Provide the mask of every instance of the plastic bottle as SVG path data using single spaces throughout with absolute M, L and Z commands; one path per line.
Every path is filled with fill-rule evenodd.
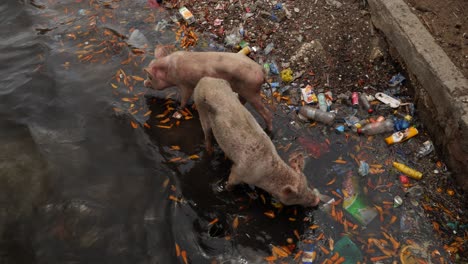
M 394 167 L 401 172 L 407 175 L 408 177 L 419 180 L 422 178 L 422 173 L 418 171 L 408 167 L 405 165 L 401 163 L 395 162 L 393 162 L 393 167 Z
M 407 130 L 397 132 L 390 136 L 386 138 L 385 137 L 385 142 L 389 145 L 395 144 L 396 143 L 403 142 L 417 135 L 418 134 L 418 130 L 417 129 L 413 127 L 410 127 L 406 129 Z
M 373 111 L 369 102 L 367 99 L 367 95 L 364 93 L 360 93 L 359 97 L 359 101 L 360 101 L 363 108 L 364 109 L 367 111 L 369 112 L 367 113 L 372 113 Z
M 269 43 L 265 48 L 264 50 L 264 54 L 267 55 L 274 49 L 274 45 L 273 43 Z
M 306 106 L 301 107 L 299 111 L 299 118 L 303 119 L 308 119 L 317 121 L 330 125 L 334 122 L 335 117 L 335 113 L 331 112 L 326 112 L 306 105 Z
M 318 102 L 320 110 L 325 111 L 327 111 L 327 107 L 328 108 L 326 103 L 326 99 L 324 93 L 319 93 L 317 97 L 318 98 Z
M 358 129 L 358 133 L 361 134 L 370 135 L 374 135 L 382 133 L 389 132 L 394 130 L 394 124 L 392 120 L 388 119 L 381 122 L 371 123 L 366 125 L 361 128 Z

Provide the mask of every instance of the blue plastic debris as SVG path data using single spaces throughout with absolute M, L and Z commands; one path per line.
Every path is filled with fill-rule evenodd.
M 407 79 L 402 75 L 399 72 L 397 75 L 393 76 L 389 82 L 389 86 L 392 87 L 398 86 L 398 85 L 402 84 L 403 81 Z
M 360 166 L 358 171 L 359 175 L 364 176 L 368 175 L 370 167 L 369 164 L 363 161 L 360 161 Z
M 407 121 L 403 119 L 396 119 L 396 118 L 392 121 L 394 121 L 394 127 L 395 131 L 399 131 L 407 129 L 410 125 L 411 124 Z
M 339 125 L 335 127 L 335 130 L 340 133 L 344 132 L 345 130 L 345 129 L 344 125 Z
M 279 70 L 276 64 L 276 63 L 273 62 L 269 64 L 270 68 L 270 72 L 275 75 L 278 75 L 279 74 Z

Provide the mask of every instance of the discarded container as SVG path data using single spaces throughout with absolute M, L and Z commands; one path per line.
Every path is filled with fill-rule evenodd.
M 356 108 L 359 106 L 359 96 L 357 92 L 353 92 L 351 96 L 351 98 L 352 106 Z
M 234 28 L 227 34 L 226 35 L 224 39 L 224 43 L 229 47 L 233 47 L 237 45 L 242 39 L 242 37 L 239 31 L 239 28 Z
M 395 196 L 394 199 L 394 206 L 395 208 L 401 206 L 403 203 L 403 201 L 401 197 L 399 196 Z
M 365 93 L 360 93 L 359 97 L 359 101 L 361 104 L 364 110 L 368 111 L 368 113 L 372 113 L 373 112 L 373 108 L 372 110 L 370 103 L 367 98 L 367 94 Z
M 405 175 L 403 174 L 399 176 L 400 183 L 404 184 L 408 184 L 409 182 L 409 178 Z
M 429 140 L 425 142 L 424 142 L 422 147 L 420 148 L 419 149 L 416 155 L 417 158 L 420 158 L 426 156 L 431 153 L 434 149 L 434 147 L 431 141 Z
M 326 101 L 324 93 L 319 93 L 317 97 L 318 99 L 319 109 L 323 111 L 327 111 L 328 107 L 326 103 Z
M 275 75 L 278 75 L 279 74 L 279 70 L 278 67 L 275 62 L 273 62 L 269 64 L 270 70 L 271 73 Z
M 267 55 L 274 49 L 274 45 L 273 43 L 269 43 L 265 48 L 264 50 L 264 54 Z
M 406 192 L 410 197 L 414 198 L 419 197 L 424 193 L 424 189 L 420 186 L 419 185 L 415 185 L 407 190 Z
M 281 71 L 281 74 L 280 74 L 283 81 L 284 82 L 288 82 L 288 83 L 292 81 L 293 79 L 292 73 L 293 75 L 293 73 L 291 69 L 289 68 L 287 69 L 285 69 Z
M 302 264 L 312 264 L 316 258 L 315 245 L 313 244 L 306 244 L 304 250 L 304 252 L 302 258 Z
M 252 49 L 248 46 L 246 46 L 243 48 L 238 52 L 236 53 L 241 54 L 247 55 L 250 54 L 251 50 Z
M 301 88 L 302 99 L 307 103 L 305 104 L 316 103 L 318 102 L 318 99 L 314 92 L 313 88 L 311 85 L 307 85 L 305 88 Z
M 343 133 L 345 130 L 345 126 L 343 125 L 338 125 L 335 127 L 335 131 L 339 133 Z
M 398 85 L 402 84 L 402 83 L 406 78 L 402 75 L 399 73 L 398 74 L 393 76 L 389 82 L 389 86 L 392 87 L 398 86 Z
M 343 191 L 346 191 L 347 195 L 344 199 L 343 204 L 343 208 L 354 217 L 357 221 L 363 225 L 367 225 L 376 217 L 378 213 L 376 209 L 368 204 L 364 196 L 359 189 L 358 181 L 358 177 L 353 177 L 352 171 L 349 171 L 343 182 Z
M 418 130 L 417 129 L 413 127 L 410 127 L 406 129 L 407 130 L 397 132 L 392 135 L 389 137 L 385 138 L 385 142 L 389 145 L 395 144 L 396 143 L 403 142 L 417 135 L 418 134 Z
M 396 108 L 400 106 L 401 102 L 398 100 L 390 96 L 383 93 L 376 93 L 375 97 L 380 101 L 387 105 L 388 105 L 393 108 Z
M 395 162 L 393 162 L 393 167 L 394 167 L 401 172 L 407 175 L 408 177 L 419 180 L 422 178 L 422 173 L 418 171 L 408 167 L 405 165 L 401 163 Z
M 307 120 L 306 119 L 318 121 L 328 125 L 331 125 L 334 121 L 335 117 L 335 113 L 331 112 L 326 112 L 306 105 L 300 108 L 298 116 L 303 120 Z
M 392 120 L 388 119 L 381 122 L 370 123 L 366 125 L 361 128 L 358 128 L 358 133 L 361 134 L 370 135 L 374 135 L 382 133 L 389 132 L 394 130 L 394 124 Z
M 183 18 L 187 23 L 187 24 L 191 24 L 195 22 L 195 19 L 193 15 L 186 7 L 183 7 L 179 9 L 179 12 Z
M 363 259 L 362 253 L 357 245 L 347 236 L 343 236 L 341 239 L 336 242 L 334 246 L 334 250 L 332 254 L 338 253 L 341 258 L 342 256 L 345 260 L 344 261 L 339 263 L 346 264 L 351 264 L 362 263 Z
M 242 49 L 249 46 L 249 43 L 244 40 L 242 40 L 239 44 L 240 48 Z
M 368 175 L 370 168 L 369 164 L 363 161 L 360 161 L 360 166 L 358 170 L 359 175 L 364 176 Z
M 332 103 L 333 103 L 333 95 L 331 91 L 328 91 L 324 93 L 325 97 L 325 101 L 327 105 L 327 111 L 330 111 Z
M 278 92 L 281 94 L 282 94 L 291 88 L 291 86 L 287 85 L 285 86 L 281 88 L 280 88 Z

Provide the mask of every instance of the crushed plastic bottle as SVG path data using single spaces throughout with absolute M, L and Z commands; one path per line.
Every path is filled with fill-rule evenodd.
M 267 55 L 274 49 L 274 45 L 273 43 L 269 43 L 265 48 L 264 50 L 264 54 Z
M 269 65 L 270 73 L 275 75 L 279 75 L 279 70 L 277 64 L 275 62 L 271 62 Z
M 326 101 L 324 93 L 319 93 L 317 97 L 318 99 L 319 109 L 323 111 L 327 111 L 328 107 L 326 103 Z
M 390 79 L 389 84 L 390 87 L 394 87 L 399 85 L 403 83 L 402 82 L 406 80 L 406 78 L 402 75 L 400 74 L 402 73 L 397 73 L 399 74 L 395 75 Z
M 433 143 L 429 140 L 425 142 L 424 142 L 422 147 L 420 147 L 416 155 L 417 158 L 421 158 L 430 154 L 434 149 Z
M 388 119 L 381 122 L 370 123 L 360 128 L 359 127 L 357 132 L 360 134 L 369 135 L 374 135 L 382 133 L 389 132 L 394 130 L 394 124 L 392 120 Z
M 360 166 L 358 170 L 359 175 L 364 176 L 368 175 L 369 173 L 370 168 L 369 164 L 363 161 L 360 161 Z
M 225 43 L 227 47 L 233 47 L 238 44 L 241 40 L 242 38 L 238 28 L 235 28 L 227 34 L 224 40 Z
M 335 117 L 335 113 L 331 112 L 326 112 L 306 105 L 300 108 L 299 113 L 298 115 L 300 119 L 305 120 L 310 119 L 308 120 L 313 120 L 321 122 L 325 124 L 330 125 L 334 122 Z

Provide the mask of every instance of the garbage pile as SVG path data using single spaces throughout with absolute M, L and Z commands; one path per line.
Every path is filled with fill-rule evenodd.
M 208 38 L 207 43 L 198 43 L 204 49 L 219 51 L 236 52 L 249 56 L 264 67 L 268 81 L 263 90 L 265 100 L 285 113 L 293 113 L 290 122 L 300 131 L 311 127 L 323 130 L 329 145 L 324 147 L 316 141 L 311 143 L 306 136 L 297 140 L 313 159 L 319 159 L 321 155 L 333 143 L 331 138 L 344 137 L 354 145 L 354 152 L 340 157 L 324 177 L 327 181 L 322 188 L 324 204 L 320 208 L 320 212 L 333 220 L 337 232 L 342 232 L 336 238 L 311 221 L 308 231 L 298 237 L 296 246 L 290 239 L 285 245 L 279 246 L 272 245 L 272 255 L 264 259 L 272 263 L 291 260 L 304 263 L 450 263 L 465 258 L 466 222 L 462 203 L 454 201 L 464 196 L 450 186 L 450 172 L 436 154 L 431 140 L 424 132 L 424 126 L 418 120 L 416 107 L 411 97 L 411 84 L 402 73 L 388 75 L 396 70 L 386 64 L 384 50 L 378 45 L 371 48 L 366 57 L 359 60 L 368 62 L 367 72 L 360 67 L 350 69 L 365 78 L 350 78 L 353 85 L 346 85 L 342 75 L 333 76 L 341 71 L 328 63 L 327 67 L 315 66 L 327 62 L 329 56 L 320 39 L 305 41 L 306 34 L 300 34 L 281 43 L 276 37 L 287 34 L 288 24 L 284 22 L 307 10 L 293 6 L 300 3 L 283 3 L 264 1 L 218 1 L 208 5 L 193 4 L 188 7 L 194 12 L 185 21 Z M 336 1 L 326 1 L 329 10 L 343 8 L 343 3 Z M 288 49 L 288 44 L 298 42 L 295 50 Z M 184 6 L 180 10 L 185 13 L 188 9 Z M 321 76 L 316 73 L 322 71 Z
M 418 118 L 417 108 L 411 97 L 411 83 L 404 71 L 400 71 L 390 57 L 380 37 L 374 33 L 363 1 L 358 3 L 331 0 L 323 1 L 287 1 L 283 2 L 263 0 L 189 1 L 151 1 L 132 19 L 141 22 L 128 25 L 129 38 L 110 27 L 102 27 L 106 17 L 115 19 L 108 11 L 122 12 L 123 6 L 96 5 L 95 10 L 108 10 L 101 17 L 85 10 L 80 15 L 89 15 L 89 32 L 77 27 L 75 32 L 70 31 L 63 35 L 64 40 L 77 43 L 76 53 L 80 63 L 109 63 L 118 55 L 124 57 L 110 82 L 113 92 L 122 101 L 114 107 L 115 112 L 126 111 L 136 118 L 130 124 L 133 128 L 160 129 L 172 129 L 184 122 L 194 122 L 193 108 L 176 111 L 176 102 L 171 99 L 166 100 L 164 113 L 153 113 L 146 108 L 145 91 L 138 68 L 148 60 L 155 39 L 164 44 L 174 44 L 177 49 L 193 49 L 242 53 L 262 65 L 268 74 L 262 95 L 279 117 L 287 115 L 287 122 L 274 137 L 282 139 L 288 124 L 296 134 L 284 142 L 274 141 L 279 151 L 287 152 L 296 148 L 307 152 L 310 163 L 324 165 L 304 172 L 323 194 L 320 210 L 311 210 L 304 219 L 297 219 L 292 214 L 289 221 L 302 221 L 306 227 L 303 233 L 290 230 L 295 234 L 279 245 L 270 245 L 272 255 L 263 257 L 269 263 L 293 262 L 315 263 L 451 263 L 466 260 L 467 222 L 464 207 L 464 197 L 451 180 L 450 172 L 443 162 Z M 264 216 L 276 220 L 278 215 L 285 214 L 286 210 L 273 201 Z M 177 257 L 188 264 L 190 255 L 176 244 Z M 174 157 L 169 162 L 175 163 L 198 159 L 197 154 L 184 157 Z M 164 32 L 174 32 L 172 43 L 162 40 Z M 160 122 L 152 126 L 145 121 L 150 115 Z M 235 215 L 235 230 L 244 223 Z M 172 202 L 179 203 L 182 198 L 171 196 Z M 69 62 L 64 62 L 64 69 L 72 67 Z M 123 25 L 130 24 L 127 19 L 119 23 Z M 124 53 L 126 45 L 131 50 Z

